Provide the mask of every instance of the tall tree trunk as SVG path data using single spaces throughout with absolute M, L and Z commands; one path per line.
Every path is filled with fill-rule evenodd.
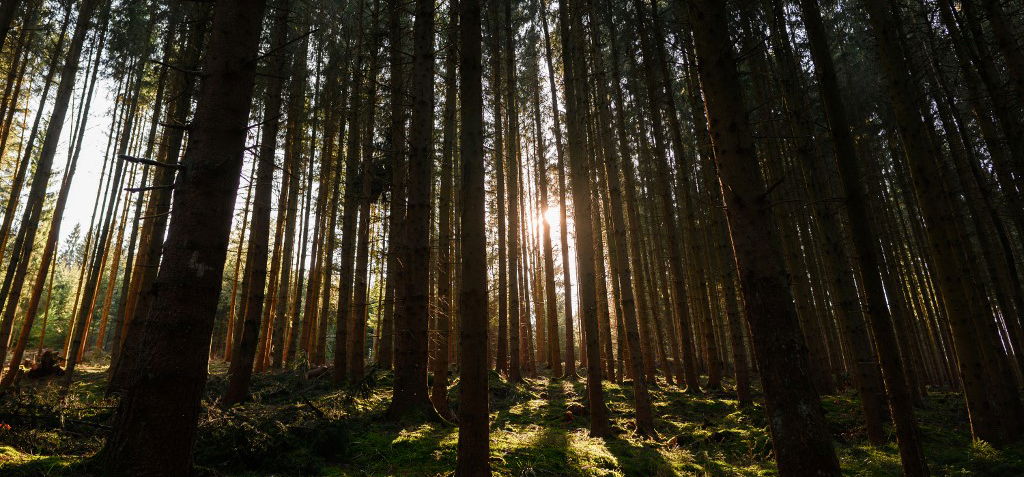
M 116 157 L 112 159 L 116 162 L 110 185 L 105 215 L 97 239 L 91 266 L 86 278 L 81 301 L 72 325 L 70 345 L 67 357 L 65 380 L 70 383 L 77 363 L 81 360 L 94 312 L 95 303 L 109 246 L 111 242 L 111 228 L 114 224 L 118 201 L 126 163 L 134 121 L 138 108 L 145 63 L 140 60 L 135 80 L 129 80 L 128 84 L 134 83 L 130 97 L 130 102 L 126 108 Z
M 353 67 L 351 97 L 349 105 L 349 129 L 346 148 L 345 185 L 340 248 L 341 253 L 338 302 L 336 326 L 334 366 L 332 379 L 336 385 L 345 380 L 347 374 L 349 314 L 352 302 L 352 291 L 355 248 L 356 209 L 358 194 L 356 190 L 358 175 L 358 168 L 361 127 L 359 121 L 362 103 L 364 66 L 366 62 L 366 35 L 363 31 L 366 26 L 364 21 L 366 5 L 364 0 L 358 0 L 358 35 L 355 48 L 357 58 Z
M 599 53 L 592 56 L 594 65 L 595 81 L 597 85 L 595 103 L 597 107 L 598 121 L 602 126 L 599 136 L 603 139 L 604 157 L 603 167 L 607 176 L 607 187 L 611 207 L 611 211 L 605 211 L 611 215 L 614 230 L 609 230 L 609 247 L 613 249 L 611 255 L 616 261 L 613 268 L 620 293 L 619 308 L 622 312 L 626 332 L 624 337 L 630 354 L 633 376 L 634 403 L 636 412 L 636 430 L 642 435 L 651 437 L 656 436 L 647 380 L 651 376 L 644 370 L 645 356 L 642 349 L 636 307 L 636 295 L 641 291 L 634 286 L 629 266 L 629 256 L 627 250 L 627 235 L 621 183 L 618 179 L 619 163 L 620 159 L 614 144 L 615 138 L 611 130 L 612 119 L 608 107 L 609 96 L 606 84 L 606 72 Z M 592 25 L 591 40 L 594 45 L 601 44 L 596 26 Z M 592 3 L 587 1 L 586 8 L 591 11 Z M 626 156 L 627 162 L 632 159 Z
M 666 156 L 667 148 L 664 136 L 662 111 L 657 99 L 662 94 L 657 74 L 659 70 L 655 51 L 656 47 L 649 35 L 641 33 L 640 37 L 644 59 L 648 109 L 655 141 L 653 153 L 655 170 L 653 179 L 654 191 L 658 198 L 660 217 L 664 224 L 661 228 L 668 253 L 672 294 L 673 313 L 677 323 L 682 346 L 683 374 L 687 390 L 691 392 L 700 392 L 700 386 L 696 363 L 697 357 L 693 340 L 693 334 L 685 271 L 683 267 L 681 228 L 675 217 L 676 206 L 673 202 L 669 185 L 671 174 Z M 634 0 L 637 32 L 645 32 L 649 29 L 641 0 Z M 684 157 L 677 155 L 676 160 L 681 161 Z
M 375 166 L 373 161 L 374 151 L 372 143 L 376 112 L 377 92 L 378 58 L 376 53 L 371 61 L 370 74 L 368 78 L 369 90 L 366 101 L 365 133 L 362 146 L 363 158 L 358 178 L 360 182 L 359 203 L 359 216 L 356 234 L 357 239 L 353 296 L 353 305 L 348 350 L 349 379 L 357 383 L 364 378 L 366 351 L 366 326 L 368 315 L 368 274 L 371 209 L 371 184 Z
M 404 233 L 408 251 L 404 272 L 406 276 L 405 309 L 395 322 L 396 345 L 394 391 L 388 414 L 394 419 L 402 420 L 418 413 L 416 417 L 431 420 L 441 419 L 430 402 L 427 391 L 428 331 L 431 193 L 433 158 L 434 60 L 434 0 L 416 0 L 413 42 L 414 46 L 412 98 L 413 108 L 410 129 L 410 150 L 408 168 L 408 207 Z
M 394 349 L 394 317 L 401 312 L 403 302 L 399 285 L 402 276 L 401 271 L 404 264 L 404 250 L 400 236 L 405 218 L 406 208 L 406 158 L 407 154 L 406 135 L 407 102 L 405 98 L 406 94 L 406 60 L 403 49 L 405 44 L 404 39 L 406 35 L 404 0 L 391 0 L 389 19 L 389 54 L 390 74 L 389 95 L 391 106 L 390 142 L 392 163 L 392 180 L 390 186 L 390 200 L 388 230 L 387 276 L 385 286 L 384 309 L 382 318 L 378 364 L 383 370 L 392 368 Z
M 496 371 L 509 373 L 510 352 L 508 335 L 509 331 L 509 299 L 508 295 L 509 265 L 507 243 L 508 234 L 506 208 L 506 172 L 505 143 L 503 127 L 505 116 L 503 109 L 502 71 L 503 67 L 501 59 L 503 51 L 500 35 L 501 24 L 499 9 L 500 1 L 496 0 L 488 3 L 490 52 L 490 84 L 493 106 L 493 155 L 495 174 L 497 236 L 498 286 L 498 324 L 496 350 Z
M 0 363 L 5 358 L 13 323 L 14 314 L 20 299 L 20 293 L 29 264 L 39 222 L 45 200 L 47 186 L 62 132 L 71 97 L 74 91 L 80 58 L 86 35 L 91 28 L 93 15 L 100 4 L 100 0 L 86 0 L 80 6 L 78 16 L 61 72 L 53 107 L 46 130 L 40 155 L 36 162 L 35 169 L 21 221 L 22 228 L 11 252 L 12 257 L 4 281 L 5 291 L 0 296 L 6 303 L 0 329 Z M 69 375 L 74 366 L 69 363 Z M 32 149 L 27 149 L 24 154 L 30 154 Z
M 580 303 L 587 357 L 587 391 L 589 402 L 590 434 L 599 437 L 606 436 L 609 431 L 608 412 L 604 401 L 601 378 L 600 348 L 598 342 L 596 283 L 593 246 L 594 228 L 591 222 L 592 217 L 589 174 L 590 164 L 586 152 L 585 125 L 580 123 L 582 106 L 586 104 L 581 96 L 586 94 L 584 78 L 587 72 L 582 61 L 582 22 L 579 16 L 579 8 L 575 1 L 559 3 L 560 35 L 562 40 L 565 77 L 567 131 L 573 195 L 573 214 L 576 232 L 576 259 L 580 292 Z
M 261 142 L 258 155 L 253 204 L 252 228 L 247 246 L 245 271 L 242 287 L 244 295 L 240 339 L 234 348 L 228 373 L 228 383 L 221 405 L 230 406 L 246 398 L 251 379 L 264 306 L 269 242 L 276 145 L 280 124 L 283 85 L 288 61 L 288 51 L 281 48 L 287 42 L 288 22 L 291 0 L 277 0 L 273 5 L 274 16 L 270 34 L 270 48 L 276 50 L 275 54 L 269 55 L 266 67 L 271 73 L 267 78 L 262 100 L 264 122 Z
M 85 130 L 84 119 L 88 116 L 82 115 L 82 121 L 77 130 L 74 152 L 68 161 L 54 206 L 49 230 L 41 255 L 35 281 L 29 296 L 22 327 L 14 347 L 7 372 L 0 381 L 0 387 L 11 386 L 18 374 L 44 290 L 48 279 L 52 290 L 52 276 L 57 272 L 53 268 L 55 264 L 55 253 L 58 246 L 62 221 L 81 150 L 81 146 Z M 92 72 L 82 111 L 87 112 L 91 104 L 107 30 L 105 21 L 95 45 L 96 56 L 90 67 Z M 3 356 L 0 354 L 0 366 L 3 362 Z M 42 328 L 45 333 L 45 320 Z
M 520 231 L 519 186 L 519 158 L 518 103 L 515 91 L 517 81 L 515 45 L 514 41 L 512 0 L 504 0 L 503 30 L 505 38 L 504 47 L 507 78 L 505 82 L 508 124 L 506 153 L 501 167 L 507 175 L 508 195 L 508 247 L 507 256 L 509 312 L 509 363 L 508 376 L 511 381 L 517 382 L 522 380 L 520 321 L 521 303 L 519 282 L 520 248 L 519 235 Z
M 820 90 L 833 138 L 837 165 L 846 195 L 845 203 L 850 223 L 852 239 L 858 255 L 867 308 L 867 317 L 872 327 L 881 364 L 890 407 L 896 430 L 904 472 L 907 476 L 921 476 L 928 475 L 912 405 L 892 325 L 893 319 L 885 302 L 885 293 L 879 271 L 877 241 L 871 227 L 865 204 L 866 196 L 863 187 L 865 173 L 860 167 L 842 99 L 821 14 L 816 0 L 800 0 L 800 6 L 807 32 Z
M 452 211 L 454 188 L 453 166 L 455 149 L 456 115 L 458 48 L 458 13 L 453 2 L 449 4 L 444 79 L 445 83 L 445 92 L 443 116 L 443 128 L 438 209 L 437 303 L 437 352 L 432 364 L 431 401 L 441 416 L 454 421 L 455 417 L 447 402 L 449 358 L 449 345 L 454 307 L 452 297 L 453 280 Z
M 125 309 L 127 316 L 119 353 L 113 353 L 108 391 L 118 390 L 132 375 L 132 368 L 140 354 L 146 322 L 157 291 L 154 286 L 161 261 L 172 196 L 170 189 L 158 189 L 151 193 L 144 220 L 139 255 L 136 261 L 142 270 L 128 297 L 134 301 Z M 167 166 L 157 168 L 154 183 L 165 185 L 173 185 L 178 161 L 193 97 L 195 93 L 195 77 L 187 71 L 195 68 L 200 58 L 204 35 L 203 28 L 207 23 L 207 14 L 203 8 L 197 6 L 185 7 L 185 19 L 182 23 L 191 27 L 182 35 L 184 45 L 179 48 L 176 58 L 184 71 L 176 71 L 168 96 L 171 100 L 168 106 L 163 138 L 157 152 L 158 160 Z
M 760 175 L 751 131 L 742 97 L 737 95 L 741 88 L 732 44 L 729 39 L 728 16 L 725 4 L 712 0 L 691 0 L 689 7 L 701 80 L 704 88 L 707 116 L 732 232 L 735 253 L 747 306 L 747 317 L 761 374 L 775 453 L 780 475 L 799 475 L 838 476 L 840 472 L 820 401 L 809 376 L 807 349 L 803 342 L 782 259 L 782 251 L 769 210 L 771 205 Z
M 490 475 L 487 358 L 488 303 L 485 210 L 484 123 L 483 118 L 481 9 L 479 0 L 459 0 L 459 38 L 460 156 L 462 167 L 461 186 L 461 246 L 462 250 L 461 283 L 459 290 L 459 326 L 460 342 L 459 365 L 460 375 L 459 398 L 459 434 L 455 475 L 459 477 L 478 477 Z
M 157 290 L 139 360 L 148 367 L 130 381 L 114 415 L 112 430 L 98 459 L 110 475 L 168 474 L 185 475 L 191 473 L 191 462 L 201 398 L 206 379 L 209 345 L 227 250 L 232 215 L 241 168 L 256 67 L 256 58 L 265 4 L 264 0 L 215 3 L 211 36 L 205 59 L 205 81 L 198 98 L 192 133 L 176 185 L 175 204 L 164 255 L 156 285 Z
M 947 201 L 936 158 L 943 154 L 931 144 L 934 133 L 921 117 L 914 83 L 909 71 L 910 67 L 900 47 L 900 24 L 889 3 L 879 0 L 865 0 L 872 30 L 877 40 L 878 53 L 913 187 L 927 230 L 926 237 L 933 252 L 931 263 L 934 267 L 941 298 L 947 312 L 959 363 L 959 369 L 974 436 L 996 445 L 1015 440 L 1024 430 L 1024 409 L 1004 361 L 1002 350 L 990 349 L 999 340 L 993 323 L 986 323 L 991 317 L 972 296 L 973 285 L 967 283 L 969 265 L 961 254 L 966 248 L 957 229 L 957 219 Z M 1000 353 L 996 360 L 989 359 L 988 352 Z
M 541 0 L 541 9 L 540 13 L 545 45 L 545 60 L 547 65 L 549 84 L 549 92 L 551 97 L 557 159 L 556 164 L 559 187 L 559 222 L 560 248 L 562 271 L 565 335 L 565 348 L 564 359 L 565 371 L 564 376 L 570 379 L 576 379 L 576 362 L 572 297 L 570 274 L 566 198 L 565 167 L 561 126 L 557 92 L 555 84 L 555 72 L 552 62 L 553 55 L 551 46 L 548 23 L 548 9 L 546 0 Z
M 537 163 L 538 185 L 542 218 L 541 223 L 541 239 L 543 250 L 543 261 L 544 301 L 545 305 L 547 345 L 546 357 L 552 376 L 560 376 L 562 372 L 562 366 L 558 332 L 558 325 L 557 300 L 555 286 L 553 249 L 551 237 L 551 225 L 548 218 L 548 165 L 544 140 L 544 132 L 541 125 L 540 100 L 539 94 L 541 87 L 538 75 L 538 82 L 533 89 L 534 124 L 537 141 Z M 542 10 L 539 15 L 546 15 Z

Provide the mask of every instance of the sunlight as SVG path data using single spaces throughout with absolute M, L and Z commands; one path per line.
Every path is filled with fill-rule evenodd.
M 547 208 L 543 214 L 543 218 L 546 223 L 551 226 L 558 226 L 560 219 L 560 212 L 558 208 L 553 206 Z

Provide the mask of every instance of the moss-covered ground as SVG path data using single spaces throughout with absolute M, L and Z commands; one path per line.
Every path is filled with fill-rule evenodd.
M 659 436 L 654 439 L 641 439 L 632 432 L 632 390 L 628 383 L 604 385 L 616 436 L 608 439 L 589 438 L 583 402 L 585 383 L 539 377 L 514 386 L 491 374 L 491 461 L 495 475 L 520 476 L 564 475 L 569 476 L 750 476 L 775 475 L 770 441 L 762 407 L 740 408 L 727 391 L 690 395 L 664 383 L 652 392 Z M 390 475 L 429 476 L 449 475 L 454 469 L 458 428 L 438 423 L 397 425 L 383 418 L 390 396 L 390 374 L 377 372 L 355 387 L 333 388 L 326 379 L 307 381 L 299 371 L 256 376 L 252 401 L 224 411 L 215 402 L 226 385 L 222 368 L 211 373 L 194 455 L 200 476 L 339 476 Z M 89 457 L 101 447 L 115 403 L 103 397 L 104 369 L 86 367 L 68 393 L 62 393 L 58 383 L 34 384 L 0 395 L 0 476 L 100 475 L 90 468 Z M 925 450 L 934 475 L 963 476 L 1024 476 L 1024 443 L 998 449 L 971 440 L 961 398 L 953 394 L 932 392 L 918 411 L 925 441 Z M 900 476 L 898 455 L 894 444 L 874 448 L 867 445 L 854 395 L 848 393 L 825 397 L 824 404 L 846 476 Z M 449 392 L 455 410 L 457 406 L 457 378 Z

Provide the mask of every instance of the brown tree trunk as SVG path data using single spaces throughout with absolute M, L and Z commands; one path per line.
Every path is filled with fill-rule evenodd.
M 974 436 L 998 445 L 1014 440 L 1024 429 L 1024 413 L 1018 393 L 1011 388 L 1013 384 L 1002 358 L 989 359 L 986 350 L 998 340 L 989 314 L 984 312 L 971 294 L 974 290 L 963 280 L 970 276 L 969 267 L 961 253 L 965 249 L 956 226 L 956 218 L 947 202 L 936 159 L 943 154 L 930 144 L 935 132 L 921 119 L 915 87 L 906 61 L 900 48 L 900 22 L 889 4 L 880 0 L 865 0 L 873 33 L 877 39 L 878 52 L 901 141 L 909 169 L 915 195 L 925 223 L 928 227 L 926 238 L 933 251 L 932 262 L 955 342 L 960 373 Z M 1000 354 L 1001 350 L 988 349 Z
M 840 470 L 818 396 L 810 380 L 806 346 L 803 342 L 782 259 L 782 250 L 771 217 L 769 200 L 758 168 L 752 133 L 743 102 L 732 43 L 729 39 L 727 6 L 714 0 L 692 0 L 689 5 L 689 16 L 693 29 L 701 82 L 704 88 L 707 116 L 732 232 L 735 253 L 747 306 L 747 317 L 762 378 L 774 450 L 781 475 L 800 475 L 839 476 Z
M 335 342 L 334 370 L 332 378 L 335 384 L 339 384 L 346 379 L 348 368 L 348 339 L 349 317 L 352 300 L 352 293 L 355 246 L 355 235 L 357 212 L 356 208 L 358 196 L 357 189 L 359 151 L 361 132 L 360 124 L 363 88 L 363 68 L 366 61 L 366 34 L 364 34 L 365 0 L 359 0 L 357 25 L 359 29 L 355 48 L 356 60 L 353 67 L 351 97 L 349 105 L 349 129 L 346 149 L 345 186 L 340 245 L 341 261 Z
M 460 0 L 459 5 L 459 39 L 460 157 L 462 166 L 461 187 L 461 238 L 462 259 L 458 309 L 460 342 L 459 365 L 460 375 L 459 398 L 459 433 L 455 476 L 460 477 L 481 477 L 490 475 L 488 395 L 487 376 L 488 367 L 487 352 L 488 304 L 485 211 L 484 122 L 483 118 L 481 9 L 479 0 Z
M 586 94 L 584 79 L 586 75 L 585 66 L 582 61 L 582 22 L 579 16 L 579 8 L 575 1 L 559 3 L 560 35 L 562 40 L 565 77 L 567 131 L 573 195 L 573 214 L 576 232 L 576 259 L 580 292 L 580 303 L 587 357 L 587 388 L 591 435 L 601 437 L 609 433 L 608 411 L 604 401 L 601 378 L 600 348 L 598 342 L 596 279 L 594 267 L 594 251 L 591 245 L 594 239 L 594 228 L 591 222 L 593 204 L 589 191 L 590 183 L 588 171 L 591 167 L 586 152 L 585 124 L 580 123 L 584 101 L 581 96 Z
M 56 264 L 54 255 L 58 246 L 61 225 L 71 186 L 76 170 L 85 129 L 84 119 L 88 115 L 82 115 L 82 123 L 79 124 L 74 152 L 68 161 L 54 206 L 49 231 L 41 254 L 34 284 L 30 293 L 21 330 L 15 343 L 7 372 L 0 381 L 0 387 L 11 386 L 18 374 L 44 290 L 48 280 L 52 291 L 52 277 L 57 271 L 52 269 Z M 86 97 L 82 111 L 88 111 L 91 104 L 107 30 L 105 22 L 95 45 L 96 56 L 91 65 L 92 72 Z M 40 343 L 44 334 L 46 325 L 44 320 Z M 0 356 L 0 367 L 3 362 L 3 356 Z
M 0 295 L 6 302 L 3 318 L 0 324 L 0 363 L 6 355 L 6 351 L 13 324 L 13 320 L 30 260 L 39 221 L 45 200 L 47 186 L 63 128 L 70 100 L 73 93 L 81 55 L 86 35 L 91 28 L 93 15 L 100 4 L 100 0 L 87 0 L 80 5 L 78 17 L 61 72 L 53 107 L 44 137 L 42 148 L 35 165 L 35 169 L 21 221 L 22 228 L 11 252 L 12 256 L 4 281 L 5 292 Z M 72 361 L 69 365 L 68 376 L 73 368 Z M 25 153 L 30 154 L 32 149 L 27 149 Z
M 846 207 L 850 222 L 852 239 L 858 255 L 867 308 L 867 318 L 871 325 L 880 359 L 892 416 L 895 424 L 904 472 L 907 476 L 926 476 L 929 472 L 925 463 L 918 430 L 914 417 L 914 411 L 900 359 L 895 335 L 879 271 L 877 241 L 871 227 L 865 204 L 866 196 L 862 185 L 865 175 L 859 164 L 837 80 L 820 11 L 816 0 L 801 0 L 800 5 L 811 44 L 811 52 L 828 122 L 832 133 L 840 177 L 846 193 Z M 864 409 L 870 420 L 869 409 Z
M 434 21 L 435 5 L 433 0 L 416 0 L 414 31 L 414 52 L 412 97 L 413 107 L 410 129 L 410 147 L 408 177 L 408 206 L 404 235 L 408 250 L 405 272 L 406 278 L 405 309 L 395 322 L 396 344 L 394 390 L 388 414 L 392 419 L 403 420 L 414 416 L 419 419 L 436 420 L 440 418 L 430 402 L 427 391 L 428 335 L 431 192 L 433 161 L 434 58 Z
M 438 203 L 438 235 L 436 317 L 437 315 L 437 352 L 432 364 L 431 401 L 441 416 L 454 421 L 455 417 L 448 404 L 447 395 L 448 390 L 449 346 L 453 314 L 452 291 L 453 286 L 452 208 L 454 188 L 453 166 L 455 149 L 456 115 L 458 48 L 458 26 L 459 16 L 454 4 L 450 4 L 448 14 L 447 35 L 444 79 L 445 84 L 440 179 Z
M 406 210 L 406 158 L 407 154 L 406 133 L 407 102 L 405 98 L 406 94 L 406 59 L 403 50 L 407 33 L 405 25 L 405 10 L 401 0 L 391 0 L 389 19 L 389 64 L 390 71 L 389 97 L 391 102 L 390 137 L 392 178 L 390 186 L 390 200 L 387 245 L 387 272 L 379 348 L 377 364 L 384 369 L 392 368 L 394 349 L 394 317 L 402 312 L 403 302 L 399 285 L 402 276 L 401 271 L 404 261 L 404 248 L 401 242 L 401 236 Z
M 129 383 L 115 413 L 111 433 L 98 458 L 109 475 L 188 475 L 191 471 L 191 458 L 208 361 L 208 348 L 222 277 L 252 97 L 260 32 L 265 3 L 261 0 L 216 3 L 214 8 L 212 32 L 205 60 L 205 83 L 199 96 L 189 144 L 176 185 L 174 215 L 170 222 L 164 256 L 156 284 L 157 291 L 139 361 L 147 364 L 146 373 L 137 373 Z
M 556 165 L 559 187 L 559 226 L 562 273 L 565 330 L 565 347 L 564 360 L 565 371 L 564 376 L 570 379 L 576 379 L 576 355 L 571 283 L 570 274 L 566 203 L 565 166 L 562 133 L 557 92 L 555 84 L 555 71 L 551 61 L 553 56 L 547 19 L 548 11 L 546 0 L 541 0 L 541 20 L 544 37 L 545 51 L 545 59 L 547 66 L 550 92 L 552 103 L 552 111 L 554 126 L 556 153 Z
M 142 272 L 134 274 L 139 278 L 131 288 L 129 299 L 133 300 L 126 308 L 126 321 L 119 352 L 113 353 L 108 391 L 118 390 L 132 375 L 132 366 L 136 362 L 140 352 L 146 323 L 156 292 L 154 285 L 161 261 L 172 196 L 170 189 L 159 189 L 152 192 L 147 207 L 142 231 L 139 256 L 136 261 Z M 175 71 L 168 97 L 172 99 L 168 105 L 164 135 L 157 153 L 158 159 L 170 167 L 158 167 L 153 182 L 162 185 L 173 185 L 176 169 L 172 165 L 177 164 L 194 93 L 195 79 L 186 69 L 195 68 L 201 53 L 207 15 L 201 7 L 186 7 L 185 24 L 192 25 L 186 34 L 182 34 L 183 44 L 175 56 L 184 71 Z
M 275 156 L 279 128 L 283 86 L 289 54 L 287 50 L 281 50 L 268 58 L 267 68 L 271 73 L 267 78 L 262 100 L 264 122 L 260 147 L 258 155 L 253 202 L 252 228 L 247 246 L 245 271 L 242 288 L 244 294 L 239 339 L 234 349 L 228 373 L 228 384 L 221 401 L 223 406 L 230 406 L 246 399 L 251 379 L 264 306 L 274 173 L 276 167 Z M 274 3 L 274 16 L 270 34 L 271 49 L 280 49 L 287 40 L 288 22 L 291 0 L 279 0 Z

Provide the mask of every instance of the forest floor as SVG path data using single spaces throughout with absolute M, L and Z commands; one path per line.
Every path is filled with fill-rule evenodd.
M 747 476 L 776 475 L 763 406 L 740 409 L 729 393 L 716 391 L 692 396 L 664 383 L 652 392 L 659 438 L 643 440 L 632 433 L 632 393 L 631 386 L 605 383 L 605 394 L 616 435 L 608 440 L 588 437 L 586 416 L 579 416 L 585 390 L 584 379 L 573 382 L 539 377 L 515 386 L 491 373 L 491 457 L 494 474 L 512 476 L 570 475 L 575 476 Z M 252 401 L 225 411 L 214 402 L 225 388 L 224 365 L 214 365 L 208 384 L 194 456 L 199 474 L 206 476 L 333 476 L 392 475 L 431 476 L 450 475 L 456 463 L 457 427 L 442 424 L 396 425 L 383 419 L 390 395 L 390 373 L 374 372 L 360 384 L 342 389 L 330 386 L 328 377 L 308 382 L 298 370 L 254 377 Z M 101 447 L 115 403 L 104 398 L 105 367 L 85 366 L 69 393 L 62 398 L 59 383 L 35 384 L 0 396 L 0 476 L 68 476 L 91 475 L 88 458 Z M 970 440 L 966 413 L 958 395 L 932 392 L 919 412 L 925 449 L 934 476 L 1024 476 L 1024 443 L 999 450 Z M 845 475 L 856 476 L 900 476 L 898 455 L 894 443 L 879 448 L 867 445 L 855 397 L 848 392 L 823 399 Z M 457 378 L 449 392 L 454 410 L 457 406 Z

